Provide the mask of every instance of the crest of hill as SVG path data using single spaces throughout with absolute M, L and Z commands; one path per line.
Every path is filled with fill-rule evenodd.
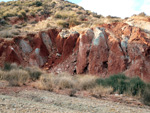
M 73 28 L 76 30 L 81 30 L 84 28 L 88 28 L 92 26 L 94 26 L 105 23 L 110 23 L 115 22 L 123 20 L 121 18 L 108 16 L 106 18 L 101 15 L 99 15 L 83 8 L 73 3 L 67 1 L 61 0 L 16 0 L 18 1 L 0 2 L 0 37 L 7 38 L 16 36 L 20 35 L 24 35 L 30 32 L 32 33 L 36 32 L 53 27 L 56 28 Z

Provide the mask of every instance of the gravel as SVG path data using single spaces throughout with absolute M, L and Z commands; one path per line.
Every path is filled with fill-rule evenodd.
M 125 105 L 125 104 L 104 100 L 90 98 L 78 97 L 70 97 L 66 95 L 62 95 L 46 91 L 40 90 L 25 90 L 16 94 L 2 95 L 1 93 L 0 98 L 0 113 L 150 113 L 150 108 L 146 107 L 145 107 L 133 106 L 135 107 Z

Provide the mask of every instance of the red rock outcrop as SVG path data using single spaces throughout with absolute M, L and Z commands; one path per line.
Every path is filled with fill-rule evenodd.
M 124 73 L 128 76 L 137 76 L 141 77 L 144 81 L 150 81 L 150 36 L 139 28 L 131 26 L 125 23 L 114 23 L 110 24 L 104 24 L 97 27 L 89 29 L 80 34 L 76 32 L 64 30 L 52 29 L 45 31 L 40 32 L 36 34 L 29 34 L 25 37 L 16 37 L 11 39 L 0 39 L 0 65 L 3 66 L 5 62 L 15 62 L 21 65 L 26 66 L 38 66 L 47 70 L 50 72 L 54 72 L 58 73 L 67 71 L 73 74 L 80 74 L 87 73 L 103 77 L 106 77 L 112 74 Z
M 85 72 L 86 70 L 87 72 L 87 67 L 89 62 L 88 59 L 89 54 L 91 47 L 92 40 L 94 36 L 94 34 L 92 30 L 90 29 L 88 30 L 87 31 L 83 33 L 84 34 L 80 36 L 79 49 L 78 58 L 77 62 L 77 66 L 76 71 L 77 69 L 77 74 L 80 74 Z

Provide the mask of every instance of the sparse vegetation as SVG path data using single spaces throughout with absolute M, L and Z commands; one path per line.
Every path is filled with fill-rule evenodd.
M 74 11 L 64 11 L 62 12 L 61 10 L 60 12 L 56 12 L 55 14 L 55 18 L 63 19 L 72 18 L 76 18 L 77 15 L 76 14 Z
M 150 85 L 143 82 L 139 77 L 133 78 L 126 77 L 124 74 L 118 74 L 111 76 L 108 78 L 102 79 L 95 76 L 87 75 L 79 75 L 73 76 L 67 73 L 56 74 L 50 73 L 46 73 L 35 67 L 33 68 L 29 67 L 25 68 L 20 67 L 13 63 L 13 64 L 6 63 L 4 67 L 0 72 L 0 80 L 7 80 L 11 86 L 21 86 L 25 84 L 29 81 L 31 80 L 35 82 L 33 86 L 39 89 L 48 90 L 48 91 L 61 90 L 68 89 L 70 90 L 69 94 L 70 96 L 74 96 L 77 91 L 85 91 L 89 92 L 92 96 L 98 98 L 115 93 L 124 94 L 130 96 L 135 96 L 139 98 L 142 98 L 143 102 L 147 105 L 150 105 L 150 98 L 149 93 L 150 89 Z
M 3 69 L 5 71 L 9 71 L 13 68 L 11 68 L 11 64 L 9 63 L 5 63 Z
M 109 78 L 103 79 L 97 79 L 97 83 L 100 85 L 104 86 L 105 87 L 111 87 L 113 88 L 113 92 L 118 92 L 120 94 L 125 94 L 133 96 L 142 97 L 144 91 L 146 87 L 146 83 L 143 82 L 139 77 L 133 78 L 126 77 L 124 74 L 118 74 L 116 75 L 110 76 Z
M 143 12 L 139 13 L 138 16 L 146 17 L 145 16 L 147 15 Z
M 88 75 L 79 75 L 73 76 L 69 75 L 66 73 L 56 75 L 51 73 L 52 74 L 47 74 L 41 75 L 41 76 L 38 82 L 38 85 L 34 86 L 40 89 L 42 89 L 52 91 L 55 89 L 60 89 L 62 90 L 68 88 L 66 89 L 71 89 L 71 91 L 81 91 L 86 90 L 84 91 L 90 92 L 91 95 L 97 98 L 100 98 L 107 95 L 115 93 L 124 94 L 130 96 L 135 96 L 141 98 L 143 98 L 143 101 L 148 104 L 149 104 L 149 93 L 150 85 L 146 85 L 140 78 L 129 78 L 127 77 L 123 74 L 119 74 L 108 77 L 110 78 L 102 79 L 98 78 L 94 76 Z
M 16 63 L 10 63 L 6 62 L 3 67 L 3 71 L 9 71 L 13 69 L 21 69 L 22 67 L 17 65 Z
M 53 82 L 55 82 L 51 79 L 53 78 L 49 76 L 51 75 L 49 75 L 45 74 L 47 75 L 42 75 L 40 78 L 40 82 L 39 80 L 38 84 L 35 85 L 35 87 L 41 89 L 51 91 L 53 91 L 53 86 L 54 88 L 53 84 L 54 86 Z
M 64 28 L 68 28 L 77 27 L 76 29 L 86 27 L 91 27 L 93 25 L 97 25 L 105 23 L 118 22 L 122 20 L 117 17 L 108 16 L 105 18 L 102 16 L 87 10 L 85 11 L 83 8 L 69 2 L 61 1 L 58 4 L 57 1 L 49 0 L 28 0 L 24 1 L 18 0 L 19 1 L 0 2 L 0 37 L 6 38 L 10 38 L 15 36 L 19 36 L 22 31 L 25 37 L 27 35 L 24 33 L 43 30 L 52 27 L 58 26 Z M 139 77 L 133 78 L 126 77 L 124 74 L 116 74 L 104 79 L 89 75 L 79 75 L 73 76 L 69 74 L 65 73 L 57 74 L 50 73 L 46 73 L 36 67 L 27 67 L 25 68 L 16 64 L 5 63 L 0 72 L 0 80 L 4 80 L 8 81 L 11 86 L 21 86 L 31 81 L 36 83 L 35 87 L 41 89 L 51 91 L 55 90 L 59 90 L 70 89 L 70 96 L 74 96 L 77 91 L 86 91 L 96 98 L 100 98 L 106 95 L 114 93 L 123 94 L 130 96 L 135 96 L 143 99 L 143 102 L 148 105 L 150 105 L 150 85 L 142 81 Z M 137 16 L 141 16 L 143 17 L 147 15 L 145 13 L 141 13 Z M 32 36 L 27 38 L 31 42 L 33 41 Z M 41 21 L 41 18 L 48 19 Z M 19 20 L 18 23 L 14 22 Z M 17 19 L 15 20 L 13 22 L 13 19 Z M 48 18 L 46 17 L 51 16 Z M 77 25 L 82 25 L 78 26 Z
M 109 94 L 113 93 L 113 89 L 114 88 L 110 87 L 97 86 L 95 87 L 90 89 L 89 91 L 93 97 L 100 98 L 104 97 L 102 96 L 111 95 Z
M 81 90 L 87 90 L 93 88 L 97 85 L 96 82 L 97 77 L 90 75 L 78 75 L 77 77 L 78 83 L 77 84 L 77 88 Z
M 15 63 L 5 63 L 3 68 L 2 69 L 1 71 L 0 69 L 0 80 L 6 80 L 8 81 L 10 85 L 15 86 L 20 86 L 24 84 L 28 81 L 30 80 L 35 81 L 39 79 L 41 74 L 43 73 L 45 73 L 38 68 L 36 67 L 30 67 L 24 68 L 21 66 L 19 66 Z
M 61 75 L 57 75 L 50 73 L 52 74 L 43 74 L 40 78 L 40 83 L 39 83 L 40 85 L 40 87 L 38 87 L 39 85 L 37 87 L 41 89 L 52 91 L 53 90 L 56 88 L 57 89 L 74 88 L 75 86 L 75 81 L 74 81 L 72 76 L 71 76 L 66 73 L 60 74 Z
M 62 89 L 60 90 L 66 89 L 70 89 L 70 91 L 69 95 L 72 96 L 74 95 L 76 91 L 80 91 L 84 90 L 90 92 L 92 96 L 99 95 L 99 96 L 102 95 L 110 94 L 113 90 L 111 87 L 108 87 L 106 88 L 102 86 L 99 86 L 96 82 L 97 77 L 89 75 L 83 75 L 71 76 L 70 74 L 64 73 L 57 75 L 50 73 L 52 74 L 45 74 L 41 75 L 40 80 L 35 86 L 36 87 L 40 89 L 42 89 L 52 91 L 56 89 Z
M 97 82 L 98 84 L 103 86 L 106 87 L 110 86 L 113 87 L 113 91 L 116 92 L 117 90 L 119 94 L 123 94 L 126 90 L 127 92 L 128 84 L 129 86 L 128 81 L 128 79 L 125 75 L 121 74 L 117 74 L 119 75 L 115 75 L 108 77 L 110 78 L 102 79 L 97 79 Z
M 6 30 L 0 31 L 0 36 L 4 38 L 11 38 L 15 36 L 19 35 L 20 31 L 16 29 L 12 29 L 10 30 Z
M 150 105 L 150 84 L 147 84 L 144 91 L 143 90 L 143 95 L 142 96 L 144 104 L 149 105 Z
M 3 79 L 8 81 L 11 86 L 19 86 L 23 85 L 29 80 L 29 76 L 28 72 L 25 71 L 21 69 L 13 69 L 13 70 L 5 72 L 2 78 Z
M 11 38 L 15 36 L 22 35 L 29 33 L 36 32 L 42 30 L 44 30 L 52 27 L 53 28 L 73 28 L 74 26 L 74 30 L 79 30 L 82 28 L 93 27 L 94 25 L 98 25 L 104 23 L 109 23 L 118 21 L 119 18 L 106 18 L 107 20 L 106 22 L 105 19 L 102 15 L 99 15 L 88 10 L 85 10 L 81 7 L 75 4 L 71 3 L 67 1 L 61 1 L 43 0 L 27 0 L 23 1 L 19 0 L 17 1 L 4 2 L 0 2 L 0 28 L 1 26 L 0 33 L 0 37 L 3 38 Z M 21 28 L 14 28 L 12 24 L 16 24 L 21 25 Z M 36 19 L 41 17 L 42 19 L 43 21 L 38 21 L 41 20 L 41 19 L 37 20 Z
M 61 27 L 65 28 L 69 28 L 69 22 L 68 22 L 61 20 L 57 22 L 57 26 L 58 25 Z
M 42 2 L 40 1 L 36 1 L 32 4 L 35 5 L 36 5 L 36 7 L 42 6 Z
M 133 96 L 137 96 L 141 97 L 142 96 L 146 86 L 146 83 L 145 83 L 138 77 L 134 78 L 132 78 L 129 82 L 129 91 L 131 91 L 131 93 Z
M 68 76 L 64 75 L 62 75 L 58 76 L 55 80 L 55 84 L 58 89 L 72 88 L 74 88 L 76 83 L 75 82 L 73 79 L 73 77 L 69 75 Z
M 42 70 L 36 67 L 28 67 L 24 69 L 29 73 L 30 77 L 31 80 L 34 81 L 38 80 L 43 72 L 42 71 Z
M 1 70 L 0 71 L 0 80 L 3 80 L 5 76 L 5 72 Z

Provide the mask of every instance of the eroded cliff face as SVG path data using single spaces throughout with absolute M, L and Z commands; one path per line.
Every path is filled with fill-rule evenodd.
M 66 71 L 75 74 L 80 74 L 87 73 L 98 76 L 105 77 L 112 75 L 110 74 L 115 74 L 123 72 L 128 76 L 138 76 L 146 81 L 150 81 L 150 35 L 139 28 L 131 26 L 125 23 L 113 23 L 111 24 L 104 24 L 97 27 L 89 29 L 81 33 L 73 31 L 60 30 L 56 29 L 48 29 L 50 30 L 40 32 L 36 34 L 29 34 L 24 37 L 15 37 L 10 40 L 6 39 L 0 39 L 0 65 L 3 66 L 5 62 L 15 62 L 18 64 L 25 66 L 37 66 L 43 68 L 49 72 L 53 72 L 58 73 Z

